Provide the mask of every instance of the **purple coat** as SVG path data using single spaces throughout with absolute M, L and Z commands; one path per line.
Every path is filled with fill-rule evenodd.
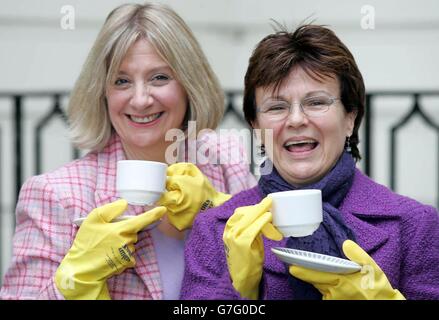
M 353 185 L 339 208 L 346 222 L 356 234 L 357 243 L 372 257 L 385 273 L 394 288 L 399 290 L 408 299 L 439 299 L 439 216 L 436 209 L 395 193 L 383 186 L 376 183 L 356 169 Z M 227 268 L 222 239 L 225 224 L 236 208 L 259 203 L 263 196 L 260 189 L 256 187 L 237 194 L 222 206 L 208 210 L 197 217 L 185 248 L 186 265 L 181 294 L 181 299 L 240 299 L 238 292 L 233 288 Z M 286 247 L 286 238 L 280 241 L 272 241 L 264 237 L 265 257 L 261 287 L 261 298 L 279 300 L 292 298 L 288 277 L 287 266 L 277 259 L 269 248 L 277 246 Z

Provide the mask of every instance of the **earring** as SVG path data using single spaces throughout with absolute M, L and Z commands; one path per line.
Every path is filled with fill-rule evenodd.
M 350 143 L 350 138 L 348 135 L 346 138 L 345 146 L 345 150 L 349 153 L 353 152 L 352 151 L 352 149 Z
M 258 149 L 258 156 L 260 157 L 264 157 L 266 154 L 265 145 L 261 143 Z

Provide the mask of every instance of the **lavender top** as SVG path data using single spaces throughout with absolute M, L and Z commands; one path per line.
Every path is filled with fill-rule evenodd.
M 160 276 L 162 281 L 163 295 L 163 300 L 175 300 L 179 298 L 184 269 L 184 239 L 181 240 L 169 237 L 160 232 L 156 227 L 150 231 L 152 236 L 160 272 Z
M 439 299 L 439 212 L 433 207 L 421 204 L 414 200 L 394 193 L 386 187 L 376 183 L 356 169 L 353 185 L 339 207 L 344 219 L 354 232 L 358 243 L 378 264 L 387 276 L 393 287 L 397 289 L 408 299 Z M 260 202 L 263 196 L 260 189 L 256 187 L 237 194 L 222 206 L 208 210 L 197 217 L 185 246 L 185 272 L 182 285 L 181 299 L 240 299 L 239 293 L 233 288 L 228 271 L 223 247 L 222 236 L 226 222 L 237 207 L 251 205 Z M 286 245 L 286 238 L 280 241 L 274 241 L 264 238 L 265 259 L 263 269 L 260 299 L 292 299 L 292 289 L 289 285 L 287 267 L 271 252 L 270 247 Z

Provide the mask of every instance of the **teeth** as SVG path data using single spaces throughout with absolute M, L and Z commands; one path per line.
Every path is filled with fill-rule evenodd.
M 292 141 L 288 142 L 283 146 L 288 147 L 289 147 L 289 146 L 298 144 L 311 143 L 315 143 L 315 141 L 313 140 L 305 140 L 301 141 Z
M 162 113 L 157 113 L 155 114 L 150 116 L 144 117 L 137 117 L 130 115 L 130 119 L 134 122 L 139 123 L 148 123 L 153 121 L 158 118 L 161 114 Z

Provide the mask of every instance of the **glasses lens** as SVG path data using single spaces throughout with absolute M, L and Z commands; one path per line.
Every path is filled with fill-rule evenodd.
M 333 101 L 334 100 L 329 97 L 325 96 L 319 96 L 315 97 L 311 97 L 303 100 L 302 105 L 302 106 L 304 113 L 310 116 L 319 116 L 326 112 L 329 108 Z
M 260 110 L 263 116 L 267 118 L 267 119 L 271 119 L 276 120 L 281 119 L 287 116 L 289 112 L 289 104 L 283 101 L 271 101 L 266 103 L 262 106 Z

